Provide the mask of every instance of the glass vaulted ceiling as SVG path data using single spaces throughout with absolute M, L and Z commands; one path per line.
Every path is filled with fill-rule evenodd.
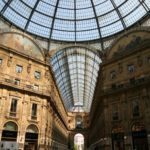
M 51 62 L 56 81 L 66 108 L 68 111 L 75 112 L 89 112 L 90 110 L 91 105 L 95 88 L 99 69 L 99 64 L 100 66 L 101 61 L 100 57 L 96 53 L 85 48 L 77 47 L 73 47 L 71 48 L 67 48 L 59 51 L 52 57 Z
M 26 31 L 39 36 L 49 39 L 64 41 L 88 41 L 97 39 L 101 39 L 115 34 L 123 30 L 132 25 L 138 21 L 145 16 L 149 12 L 150 8 L 150 0 L 0 0 L 0 14 L 6 19 L 17 26 Z

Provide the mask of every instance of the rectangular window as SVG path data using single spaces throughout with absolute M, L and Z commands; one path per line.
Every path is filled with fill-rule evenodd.
M 20 85 L 20 80 L 19 79 L 15 79 L 14 84 L 16 85 Z
M 3 59 L 0 58 L 0 66 L 2 64 L 3 60 Z
M 20 65 L 16 65 L 16 71 L 17 73 L 21 73 L 23 69 L 24 68 Z
M 132 103 L 132 109 L 133 117 L 138 117 L 140 115 L 139 108 L 139 104 L 138 100 L 133 100 Z
M 150 65 L 150 55 L 148 58 L 148 62 Z
M 132 63 L 131 65 L 128 65 L 128 72 L 131 73 L 135 71 L 135 67 Z
M 34 85 L 34 90 L 38 91 L 39 89 L 39 85 Z
M 41 73 L 37 71 L 35 71 L 34 76 L 36 79 L 40 79 L 41 75 Z
M 37 104 L 33 103 L 32 106 L 31 119 L 36 120 L 37 118 Z
M 12 97 L 11 103 L 10 112 L 10 116 L 16 116 L 17 106 L 17 99 L 13 98 Z
M 112 113 L 112 120 L 115 120 L 113 121 L 118 120 L 119 120 L 119 115 L 118 106 L 116 104 L 113 108 Z
M 111 73 L 110 71 L 110 75 L 111 79 L 115 79 L 116 77 L 116 71 L 112 71 Z

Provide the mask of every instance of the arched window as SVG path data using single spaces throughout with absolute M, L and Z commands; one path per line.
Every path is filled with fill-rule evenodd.
M 82 116 L 76 116 L 76 128 L 80 128 L 78 129 L 83 128 L 83 125 Z
M 25 140 L 25 144 L 26 142 L 24 149 L 26 150 L 30 149 L 34 150 L 37 149 L 38 145 L 38 131 L 39 133 L 37 126 L 33 124 L 32 124 L 28 126 L 26 131 Z
M 27 128 L 27 131 L 25 132 L 32 133 L 38 133 L 38 129 L 35 125 L 31 124 L 33 125 L 29 125 Z
M 17 139 L 18 127 L 16 123 L 9 121 L 11 122 L 8 122 L 4 125 L 2 135 L 1 141 L 17 141 Z
M 17 127 L 16 123 L 12 122 L 7 122 L 4 126 L 4 130 L 11 131 L 18 131 L 18 125 Z
M 148 150 L 148 144 L 147 133 L 145 129 L 145 127 L 143 123 L 137 123 L 133 125 L 132 128 L 132 135 L 133 145 L 133 149 L 136 149 L 143 150 L 141 149 Z
M 81 134 L 79 133 L 75 135 L 74 138 L 74 150 L 84 150 L 84 136 Z

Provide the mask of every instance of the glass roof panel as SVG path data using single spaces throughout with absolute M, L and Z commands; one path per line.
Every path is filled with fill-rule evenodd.
M 50 25 L 51 27 L 52 22 L 52 18 L 41 14 L 37 12 L 33 12 L 35 13 L 33 14 L 31 20 L 32 22 L 37 23 L 42 26 L 49 28 Z M 40 21 L 41 20 L 43 21 Z
M 28 5 L 29 6 L 33 8 L 34 8 L 35 4 L 36 4 L 37 0 L 19 0 L 21 1 Z
M 11 2 L 10 7 L 21 15 L 25 17 L 26 18 L 28 18 L 29 17 L 32 10 L 32 9 L 23 3 L 19 0 L 14 0 L 16 1 L 12 1 L 12 4 Z M 18 6 L 19 4 L 19 8 Z
M 119 5 L 121 5 L 127 1 L 125 0 L 114 0 L 114 2 L 118 8 Z
M 150 1 L 148 0 L 144 0 L 146 1 L 142 1 L 148 6 L 149 9 L 150 7 Z
M 66 9 L 64 8 L 69 9 L 74 9 L 74 4 L 75 6 L 74 1 L 75 0 L 65 0 L 65 1 L 63 0 L 59 0 L 59 7 L 63 8 Z
M 77 47 L 72 47 L 74 48 L 67 48 L 59 51 L 52 57 L 51 62 L 58 87 L 62 96 L 63 101 L 65 106 L 68 111 L 77 111 L 76 107 L 78 106 L 82 107 L 82 111 L 90 112 L 90 108 L 89 104 L 91 104 L 90 101 L 92 101 L 97 79 L 99 67 L 101 60 L 96 52 L 88 50 L 89 49 Z M 72 105 L 67 105 L 67 103 L 71 104 Z
M 31 33 L 35 33 L 35 34 L 40 36 L 44 36 L 48 38 L 50 33 L 50 29 L 45 27 L 32 22 L 30 22 L 27 30 L 28 31 Z
M 79 20 L 91 18 L 94 18 L 95 17 L 94 14 L 92 6 L 91 8 L 85 9 L 77 9 L 76 12 L 76 19 Z
M 65 19 L 69 20 L 68 23 L 70 20 L 74 20 L 75 19 L 74 14 L 75 11 L 72 9 L 67 9 L 57 8 L 56 18 Z M 63 15 L 62 16 L 62 14 L 63 14 Z
M 6 10 L 3 15 L 10 21 L 16 24 L 16 25 L 22 27 L 20 28 L 24 28 L 27 22 L 27 21 L 23 16 L 19 15 L 13 10 L 11 8 L 7 8 L 7 12 Z
M 64 0 L 8 0 L 0 0 L 0 15 L 5 19 L 14 25 L 26 31 L 44 38 L 49 39 L 63 41 L 77 42 L 95 40 L 111 36 L 119 32 L 136 23 L 150 12 L 150 0 Z
M 55 19 L 54 28 L 54 29 L 68 31 L 74 31 L 75 26 L 74 21 L 70 21 L 66 20 Z
M 107 0 L 103 1 L 101 4 L 100 2 L 97 6 L 96 4 L 95 8 L 97 16 L 100 16 L 106 14 L 111 11 L 115 9 L 114 8 L 111 2 L 111 0 Z
M 53 17 L 55 9 L 55 7 L 46 3 L 42 1 L 41 0 L 37 6 L 36 10 L 46 15 L 51 16 Z

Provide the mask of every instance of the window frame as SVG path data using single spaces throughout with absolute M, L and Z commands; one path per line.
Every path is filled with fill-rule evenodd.
M 135 65 L 133 64 L 129 64 L 127 67 L 129 73 L 131 73 L 135 72 Z
M 35 71 L 34 74 L 34 78 L 38 80 L 41 79 L 41 72 L 39 71 Z
M 15 78 L 14 83 L 16 85 L 20 85 L 20 79 Z
M 112 105 L 112 121 L 118 121 L 120 117 L 119 116 L 119 107 L 116 103 L 115 105 Z
M 138 99 L 134 99 L 133 101 L 132 99 L 132 105 L 131 103 L 132 107 L 132 117 L 139 117 L 140 115 L 140 109 L 139 100 Z M 136 103 L 138 105 L 133 105 Z M 138 110 L 135 110 L 136 109 Z
M 15 117 L 17 113 L 17 111 L 18 99 L 16 98 L 11 98 L 10 109 L 9 108 L 10 112 L 10 116 L 14 116 Z M 14 101 L 15 101 L 15 102 L 14 103 Z
M 33 90 L 39 91 L 39 85 L 35 84 L 34 84 L 33 88 L 35 89 Z
M 147 57 L 148 64 L 150 64 L 150 56 Z
M 32 103 L 31 108 L 31 119 L 33 120 L 37 120 L 37 116 L 38 104 L 36 103 Z
M 23 66 L 22 65 L 18 65 L 17 63 L 16 68 L 16 73 L 22 73 L 23 69 Z
M 114 70 L 113 69 L 110 73 L 110 77 L 112 80 L 116 78 L 116 71 Z

